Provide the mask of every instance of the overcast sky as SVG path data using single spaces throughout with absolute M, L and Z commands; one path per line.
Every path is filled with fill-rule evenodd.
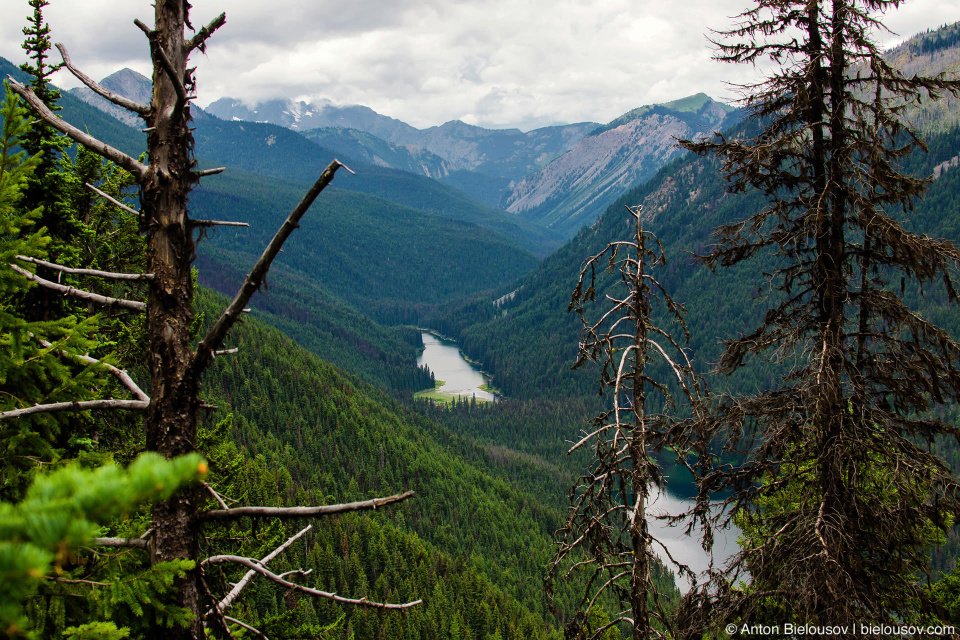
M 193 0 L 193 23 L 198 28 L 225 10 L 228 22 L 212 39 L 206 56 L 196 55 L 200 106 L 227 95 L 249 102 L 278 97 L 363 105 L 421 128 L 456 119 L 488 127 L 518 126 L 524 130 L 549 124 L 588 121 L 606 122 L 637 106 L 678 99 L 701 91 L 728 102 L 734 95 L 725 83 L 750 80 L 751 69 L 712 62 L 707 32 L 732 26 L 731 18 L 750 5 L 746 0 L 338 0 Z M 151 24 L 152 6 L 147 0 L 55 0 L 44 10 L 56 42 L 64 42 L 76 64 L 97 79 L 126 66 L 149 75 L 148 50 L 144 36 L 132 23 L 135 17 Z M 886 25 L 903 37 L 960 19 L 958 0 L 912 0 L 885 18 Z M 1 0 L 0 5 L 0 55 L 18 64 L 24 60 L 21 29 L 30 10 L 26 0 Z M 62 70 L 56 83 L 69 88 L 77 83 Z M 883 36 L 882 43 L 896 42 L 896 36 Z

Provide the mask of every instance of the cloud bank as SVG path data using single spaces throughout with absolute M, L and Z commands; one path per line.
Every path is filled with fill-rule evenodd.
M 733 17 L 749 5 L 742 0 L 687 0 L 681 3 L 645 0 L 355 0 L 348 2 L 285 0 L 194 0 L 193 21 L 198 28 L 224 10 L 228 22 L 212 39 L 206 56 L 195 56 L 201 106 L 225 95 L 251 102 L 278 97 L 362 105 L 422 128 L 455 119 L 489 127 L 516 126 L 525 129 L 557 123 L 609 120 L 640 105 L 672 100 L 703 91 L 720 100 L 732 100 L 736 95 L 727 84 L 754 80 L 757 70 L 712 62 L 708 32 L 731 27 Z M 151 3 L 132 0 L 57 0 L 44 10 L 55 40 L 66 44 L 77 64 L 97 79 L 125 66 L 148 74 L 148 50 L 142 34 L 131 24 L 135 17 L 150 23 Z M 887 24 L 904 36 L 960 18 L 947 2 L 917 0 L 886 17 Z M 19 63 L 23 59 L 21 30 L 30 9 L 25 1 L 9 0 L 0 9 L 0 55 Z M 65 87 L 77 85 L 64 71 L 56 80 Z M 892 42 L 898 38 L 884 35 L 880 41 Z

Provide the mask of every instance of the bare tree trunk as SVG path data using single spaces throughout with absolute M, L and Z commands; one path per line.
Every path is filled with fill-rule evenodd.
M 633 614 L 633 640 L 645 640 L 650 637 L 650 622 L 648 610 L 648 600 L 652 583 L 650 572 L 650 546 L 646 516 L 646 504 L 650 479 L 648 471 L 650 462 L 647 446 L 647 429 L 645 409 L 645 367 L 647 356 L 647 332 L 650 313 L 649 293 L 644 276 L 645 240 L 638 216 L 635 220 L 636 228 L 637 251 L 636 278 L 638 285 L 633 301 L 635 324 L 635 341 L 633 381 L 631 390 L 634 419 L 634 424 L 630 449 L 634 498 L 635 502 L 633 519 L 630 531 L 633 554 L 630 597 Z
M 149 169 L 141 184 L 141 208 L 148 225 L 148 271 L 154 274 L 147 301 L 148 360 L 152 400 L 145 419 L 147 448 L 168 458 L 194 451 L 198 403 L 196 388 L 184 388 L 184 380 L 191 387 L 197 386 L 193 378 L 184 376 L 191 359 L 190 326 L 193 321 L 191 267 L 195 248 L 187 214 L 187 198 L 196 178 L 191 175 L 193 139 L 188 126 L 189 106 L 183 98 L 183 86 L 191 84 L 186 69 L 188 47 L 183 38 L 188 3 L 178 0 L 158 0 L 155 5 L 155 31 L 148 33 L 154 63 L 152 113 L 147 119 L 149 160 Z M 198 560 L 197 512 L 200 500 L 196 490 L 180 492 L 170 500 L 154 506 L 155 561 Z M 195 612 L 201 610 L 198 587 L 199 565 L 178 584 L 181 606 Z M 157 629 L 153 637 L 176 638 L 203 638 L 202 620 L 198 616 L 188 629 Z M 165 56 L 169 62 L 169 67 L 161 62 Z

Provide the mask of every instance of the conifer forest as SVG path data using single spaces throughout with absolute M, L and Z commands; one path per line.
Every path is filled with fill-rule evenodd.
M 727 105 L 703 93 L 634 109 L 609 122 L 495 130 L 456 121 L 422 130 L 357 104 L 218 100 L 201 109 L 205 65 L 232 29 L 230 2 L 209 21 L 186 0 L 146 2 L 126 33 L 150 53 L 148 76 L 126 68 L 96 81 L 51 11 L 64 0 L 18 0 L 24 16 L 20 57 L 0 60 L 0 629 L 5 638 L 82 640 L 240 638 L 355 640 L 736 640 L 740 639 L 960 637 L 960 23 L 937 25 L 885 47 L 878 40 L 901 0 L 752 0 L 704 40 L 719 68 L 755 70 Z

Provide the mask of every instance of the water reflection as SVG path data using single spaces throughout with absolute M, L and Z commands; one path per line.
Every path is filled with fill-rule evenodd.
M 665 491 L 653 489 L 648 506 L 648 524 L 651 534 L 666 546 L 672 556 L 698 574 L 706 570 L 710 563 L 710 555 L 703 550 L 700 543 L 700 530 L 695 530 L 691 536 L 685 535 L 685 523 L 670 527 L 666 521 L 654 517 L 661 515 L 677 515 L 690 508 L 693 504 L 692 500 L 678 498 Z M 727 559 L 739 550 L 737 543 L 740 531 L 732 524 L 730 529 L 714 530 L 714 543 L 712 551 L 715 566 L 723 566 Z M 678 579 L 678 587 L 683 591 L 689 590 L 689 580 L 685 578 L 683 582 Z M 669 567 L 669 563 L 659 550 L 659 554 Z
M 425 347 L 423 353 L 418 357 L 417 364 L 428 367 L 438 381 L 446 383 L 435 391 L 441 394 L 452 397 L 475 397 L 479 400 L 494 401 L 496 396 L 492 393 L 479 388 L 486 383 L 479 369 L 464 360 L 455 342 L 441 340 L 429 333 L 423 332 L 422 337 Z

